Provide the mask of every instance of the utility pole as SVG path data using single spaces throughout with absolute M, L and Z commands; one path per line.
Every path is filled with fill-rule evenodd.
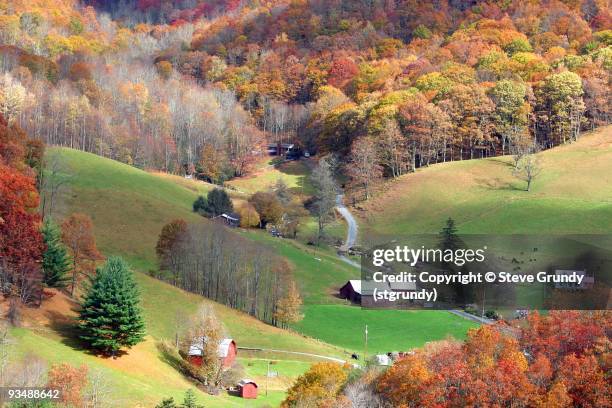
M 268 396 L 268 385 L 270 374 L 270 360 L 268 360 L 267 363 L 267 367 L 266 384 L 266 396 Z
M 367 354 L 368 348 L 367 350 L 368 344 L 368 327 L 366 323 L 365 328 L 365 341 L 364 358 L 364 365 L 367 361 Z
M 482 308 L 482 313 L 481 317 L 484 318 L 485 314 L 485 305 L 486 287 L 487 286 L 483 285 L 483 291 Z

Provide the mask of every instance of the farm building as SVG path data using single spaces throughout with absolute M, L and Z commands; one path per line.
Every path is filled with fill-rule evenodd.
M 239 391 L 239 395 L 243 398 L 248 399 L 257 399 L 258 386 L 253 380 L 247 379 L 242 379 L 238 384 Z
M 238 227 L 240 224 L 240 217 L 238 214 L 234 213 L 226 214 L 228 213 L 224 213 L 218 216 L 211 218 L 217 222 L 219 222 L 231 227 Z
M 235 341 L 229 338 L 225 338 L 219 343 L 218 350 L 218 356 L 222 362 L 222 367 L 225 369 L 230 368 L 234 363 L 237 353 L 237 347 Z M 191 363 L 198 366 L 202 366 L 202 356 L 204 345 L 204 339 L 195 342 L 189 347 L 188 359 Z
M 346 284 L 339 289 L 339 296 L 343 299 L 347 299 L 354 303 L 361 303 L 361 280 L 349 280 Z
M 378 291 L 395 291 L 414 290 L 415 286 L 414 284 L 405 284 L 399 283 L 391 285 L 386 282 L 377 282 L 366 280 L 349 280 L 346 284 L 339 289 L 339 295 L 341 298 L 350 300 L 351 302 L 360 304 L 365 307 L 371 307 L 376 306 L 380 307 L 384 306 L 388 306 L 392 304 L 392 302 L 384 300 L 379 300 L 375 303 L 373 298 L 375 289 Z
M 267 151 L 269 155 L 276 156 L 288 156 L 295 157 L 299 156 L 299 149 L 295 144 L 291 143 L 269 143 L 267 147 Z

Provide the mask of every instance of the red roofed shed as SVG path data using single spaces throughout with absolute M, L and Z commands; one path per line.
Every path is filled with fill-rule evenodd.
M 241 397 L 247 399 L 257 399 L 258 386 L 255 382 L 249 379 L 243 379 L 238 383 L 239 391 Z

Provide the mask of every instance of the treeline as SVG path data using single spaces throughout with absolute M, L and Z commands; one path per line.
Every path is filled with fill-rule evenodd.
M 356 369 L 332 363 L 320 363 L 312 366 L 310 370 L 299 377 L 289 391 L 281 407 L 349 407 L 353 406 L 375 408 L 392 407 L 460 407 L 471 406 L 536 407 L 609 407 L 611 387 L 608 377 L 609 345 L 610 312 L 606 311 L 583 312 L 575 311 L 553 311 L 543 317 L 534 311 L 526 320 L 516 321 L 509 325 L 485 325 L 469 331 L 465 341 L 446 340 L 430 343 L 400 358 L 387 368 L 370 365 L 364 369 Z
M 531 2 L 518 1 L 428 2 L 339 1 L 211 2 L 90 2 L 96 7 L 75 8 L 72 3 L 56 0 L 45 7 L 20 2 L 0 15 L 1 67 L 4 74 L 0 109 L 10 121 L 13 117 L 35 138 L 90 151 L 134 165 L 176 172 L 199 173 L 215 183 L 246 172 L 259 153 L 265 136 L 274 141 L 295 141 L 309 152 L 338 153 L 343 165 L 359 161 L 358 152 L 365 153 L 383 176 L 393 177 L 431 163 L 491 156 L 548 147 L 578 139 L 581 130 L 610 123 L 610 71 L 612 54 L 611 13 L 606 3 L 591 0 Z M 118 10 L 116 4 L 124 4 L 121 20 L 113 21 L 104 11 Z M 369 142 L 375 155 L 363 148 Z
M 244 174 L 252 160 L 261 151 L 262 135 L 231 91 L 205 85 L 196 79 L 177 74 L 170 65 L 161 61 L 157 65 L 155 58 L 165 50 L 180 48 L 190 41 L 194 27 L 190 26 L 177 27 L 157 26 L 153 34 L 151 26 L 126 27 L 112 20 L 106 14 L 98 15 L 93 7 L 77 8 L 73 3 L 59 0 L 44 7 L 26 2 L 4 9 L 0 19 L 0 110 L 10 122 L 15 121 L 33 137 L 44 140 L 48 144 L 66 146 L 91 152 L 143 168 L 153 168 L 176 173 L 194 173 L 204 151 L 218 151 L 215 159 L 222 179 Z
M 358 162 L 371 161 L 376 167 L 367 171 L 391 178 L 432 163 L 509 154 L 522 154 L 576 140 L 582 130 L 610 123 L 610 63 L 612 54 L 609 10 L 606 4 L 590 1 L 567 2 L 553 1 L 540 2 L 376 2 L 280 2 L 273 7 L 246 7 L 242 12 L 217 18 L 207 27 L 195 30 L 190 49 L 161 55 L 181 72 L 232 89 L 261 126 L 276 140 L 297 140 L 306 151 L 338 154 L 348 173 Z
M 159 278 L 185 290 L 199 294 L 235 309 L 241 310 L 263 321 L 276 325 L 281 325 L 292 321 L 299 316 L 295 315 L 287 316 L 288 311 L 296 309 L 298 314 L 301 300 L 296 300 L 296 304 L 287 304 L 287 298 L 300 299 L 292 291 L 295 287 L 291 279 L 291 267 L 286 262 L 264 246 L 242 237 L 215 222 L 190 225 L 181 220 L 175 220 L 164 227 L 160 235 L 156 249 L 161 269 Z

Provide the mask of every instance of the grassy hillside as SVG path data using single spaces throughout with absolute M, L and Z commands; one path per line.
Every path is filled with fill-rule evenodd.
M 275 238 L 260 232 L 250 231 L 244 233 L 250 238 L 266 244 L 291 262 L 294 276 L 297 281 L 304 300 L 303 320 L 293 326 L 296 331 L 352 351 L 363 351 L 363 346 L 365 324 L 369 327 L 373 334 L 369 339 L 369 352 L 386 352 L 394 350 L 401 351 L 420 346 L 429 341 L 444 339 L 449 336 L 459 339 L 464 338 L 468 329 L 477 326 L 474 323 L 444 311 L 409 312 L 393 310 L 363 310 L 337 297 L 338 290 L 348 279 L 360 279 L 360 270 L 340 260 L 332 249 L 307 246 L 297 241 Z
M 91 154 L 64 148 L 53 148 L 49 155 L 60 155 L 69 179 L 69 190 L 64 194 L 67 198 L 60 208 L 61 212 L 58 217 L 71 212 L 82 212 L 92 216 L 94 229 L 99 248 L 105 255 L 117 254 L 126 257 L 137 271 L 142 272 L 155 267 L 154 246 L 163 225 L 173 219 L 180 218 L 193 222 L 207 222 L 200 216 L 192 212 L 191 205 L 197 196 L 208 188 L 206 184 L 187 181 L 183 179 L 150 174 L 126 165 Z M 184 317 L 195 311 L 204 298 L 182 291 L 139 272 L 137 279 L 141 290 L 150 334 L 158 338 L 171 338 L 174 334 L 174 326 L 178 315 Z M 326 345 L 272 327 L 237 311 L 212 303 L 224 321 L 231 335 L 235 337 L 241 345 L 253 347 L 271 347 L 336 356 L 339 351 Z M 191 183 L 203 186 L 201 191 L 190 187 Z
M 106 254 L 122 254 L 141 272 L 155 268 L 154 248 L 158 234 L 164 224 L 177 217 L 193 222 L 205 222 L 191 211 L 191 204 L 198 194 L 204 194 L 211 186 L 200 182 L 158 173 L 151 174 L 98 156 L 68 149 L 51 149 L 50 155 L 60 155 L 70 177 L 69 191 L 58 215 L 79 211 L 89 214 L 94 220 L 96 234 L 100 248 Z M 364 327 L 378 318 L 405 327 L 412 327 L 417 319 L 420 325 L 430 319 L 427 315 L 398 314 L 391 311 L 380 311 L 375 315 L 362 313 L 335 297 L 337 291 L 347 280 L 359 277 L 359 271 L 336 258 L 333 248 L 317 248 L 302 244 L 312 226 L 307 226 L 299 241 L 274 238 L 262 231 L 242 232 L 248 237 L 269 246 L 291 263 L 304 300 L 304 320 L 294 328 L 306 335 L 352 350 L 353 346 L 361 347 L 361 330 L 352 331 L 350 341 L 340 340 L 333 328 L 351 321 L 355 327 Z M 144 275 L 138 275 L 151 334 L 160 337 L 172 337 L 176 316 L 194 311 L 201 298 L 185 293 Z M 323 354 L 339 354 L 338 350 L 328 348 L 315 342 L 303 342 L 300 336 L 276 336 L 269 326 L 250 320 L 248 324 L 243 320 L 235 318 L 238 314 L 223 307 L 224 319 L 231 334 L 247 346 L 305 351 Z M 372 350 L 386 350 L 388 345 L 393 344 L 393 349 L 403 349 L 449 335 L 461 338 L 472 324 L 446 312 L 433 312 L 442 328 L 439 333 L 434 335 L 389 331 L 385 339 L 375 337 L 371 343 Z M 299 193 L 303 193 L 302 185 L 308 190 L 308 176 L 310 167 L 305 161 L 285 163 L 278 167 L 264 166 L 252 176 L 235 180 L 244 190 L 255 191 L 268 188 L 275 183 L 278 177 L 283 177 L 289 186 Z M 318 306 L 326 304 L 336 304 L 323 317 Z M 341 221 L 332 226 L 338 236 L 344 235 Z M 246 196 L 234 191 L 233 201 L 243 200 Z
M 168 395 L 180 401 L 186 389 L 194 386 L 165 361 L 156 346 L 161 339 L 173 339 L 176 326 L 195 312 L 200 304 L 206 303 L 212 306 L 223 321 L 230 335 L 243 347 L 269 348 L 335 356 L 345 355 L 340 349 L 294 333 L 269 326 L 245 314 L 181 290 L 150 277 L 144 272 L 155 267 L 154 247 L 160 230 L 165 223 L 176 218 L 183 218 L 191 222 L 207 222 L 191 211 L 191 205 L 195 198 L 209 189 L 209 185 L 166 175 L 152 174 L 94 155 L 69 149 L 51 148 L 48 158 L 57 157 L 62 164 L 62 174 L 68 180 L 53 216 L 58 219 L 72 212 L 82 212 L 91 216 L 94 222 L 94 230 L 99 248 L 105 255 L 115 254 L 124 256 L 134 267 L 142 298 L 147 327 L 147 339 L 118 360 L 104 359 L 89 355 L 73 342 L 68 323 L 75 314 L 76 305 L 62 294 L 58 294 L 38 310 L 28 310 L 25 317 L 26 327 L 13 330 L 12 335 L 16 340 L 14 354 L 17 358 L 34 354 L 50 362 L 66 361 L 74 364 L 85 363 L 93 370 L 102 370 L 115 390 L 121 390 L 118 405 L 128 407 L 137 406 L 150 407 Z M 259 406 L 266 403 L 276 407 L 283 398 L 284 391 L 294 378 L 307 369 L 309 363 L 297 361 L 303 358 L 283 354 L 277 355 L 268 353 L 263 357 L 279 361 L 277 368 L 279 379 L 269 385 L 269 395 L 252 402 L 229 396 L 214 397 L 198 392 L 198 398 L 208 406 Z M 260 366 L 263 361 L 248 353 L 239 359 L 247 374 L 263 382 Z
M 275 166 L 270 158 L 266 157 L 259 162 L 253 172 L 249 175 L 231 180 L 225 183 L 239 191 L 251 194 L 260 191 L 269 189 L 277 183 L 278 179 L 282 179 L 286 184 L 294 193 L 307 195 L 312 194 L 313 187 L 308 178 L 310 171 L 310 166 L 314 164 L 308 160 L 292 161 L 279 164 Z
M 538 153 L 543 171 L 534 183 L 530 192 L 525 191 L 525 183 L 512 176 L 511 157 L 496 158 L 438 164 L 404 176 L 386 186 L 385 193 L 365 205 L 365 212 L 361 214 L 362 223 L 370 236 L 400 236 L 404 234 L 438 232 L 448 216 L 455 219 L 460 233 L 568 233 L 609 234 L 612 230 L 612 126 L 585 135 L 578 142 Z

